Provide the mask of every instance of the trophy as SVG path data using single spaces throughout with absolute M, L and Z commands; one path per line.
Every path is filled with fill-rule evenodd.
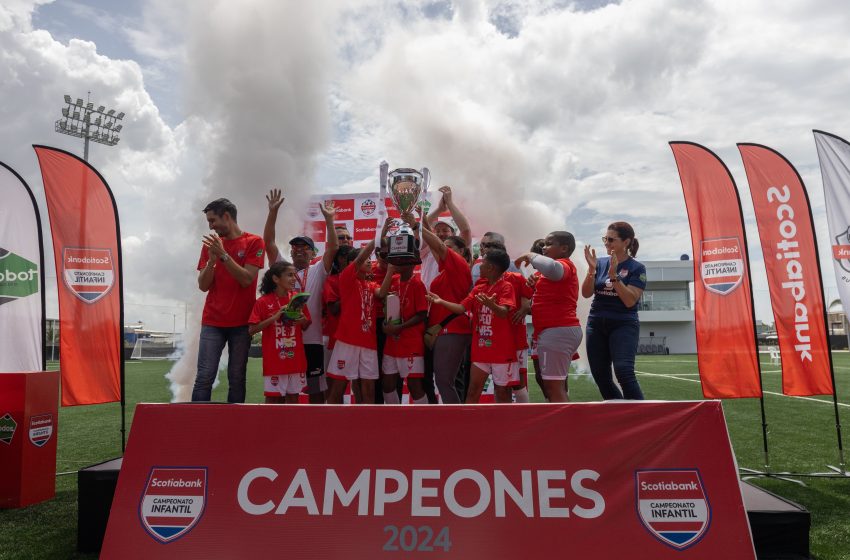
M 386 195 L 390 196 L 398 211 L 402 214 L 412 213 L 417 205 L 426 195 L 430 176 L 428 167 L 418 171 L 410 168 L 401 168 L 388 172 L 385 161 L 381 167 L 381 179 L 382 201 Z M 396 218 L 397 231 L 388 236 L 388 251 L 387 262 L 397 265 L 421 264 L 418 245 L 413 232 L 407 223 Z

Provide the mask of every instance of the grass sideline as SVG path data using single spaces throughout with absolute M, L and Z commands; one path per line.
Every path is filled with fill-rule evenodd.
M 782 396 L 779 368 L 763 356 L 762 361 L 766 412 L 769 429 L 770 460 L 773 471 L 824 472 L 827 464 L 837 464 L 837 446 L 831 398 L 798 399 Z M 0 510 L 0 559 L 61 559 L 94 558 L 98 556 L 76 553 L 77 492 L 75 474 L 68 474 L 57 477 L 57 495 L 53 500 L 18 510 Z M 774 479 L 756 479 L 758 485 L 803 505 L 812 512 L 811 553 L 816 560 L 850 560 L 850 479 L 835 480 L 805 479 L 806 487 Z M 79 469 L 120 455 L 120 409 L 117 403 L 60 409 L 57 471 L 74 473 Z M 695 355 L 675 356 L 639 356 L 636 365 L 640 382 L 647 398 L 663 400 L 702 400 Z M 739 466 L 761 470 L 763 465 L 760 411 L 758 401 L 753 399 L 724 400 L 723 406 Z M 126 369 L 128 427 L 132 421 L 134 406 L 139 402 L 167 402 L 171 399 L 167 381 L 163 377 L 171 361 L 128 362 Z M 836 378 L 845 445 L 850 441 L 850 353 L 834 353 Z M 599 401 L 598 392 L 590 376 L 571 376 L 570 392 L 573 402 Z M 249 363 L 248 402 L 261 402 L 260 359 L 251 359 Z M 213 400 L 225 401 L 227 388 L 226 379 L 213 391 Z M 543 399 L 533 382 L 530 388 L 533 403 Z

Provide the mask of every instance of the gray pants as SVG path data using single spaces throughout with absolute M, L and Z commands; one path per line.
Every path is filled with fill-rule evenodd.
M 549 380 L 566 379 L 571 363 L 573 355 L 579 346 L 582 339 L 582 332 L 581 327 L 554 327 L 543 330 L 538 336 L 538 360 L 540 364 L 542 379 Z
M 433 367 L 435 383 L 439 392 L 442 402 L 446 404 L 458 404 L 462 403 L 461 397 L 458 393 L 455 381 L 460 372 L 465 352 L 471 342 L 471 334 L 441 334 L 436 340 L 433 352 Z

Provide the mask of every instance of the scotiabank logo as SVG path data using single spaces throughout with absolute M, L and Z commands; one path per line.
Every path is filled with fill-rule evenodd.
M 727 295 L 733 292 L 742 282 L 744 271 L 742 252 L 737 238 L 720 238 L 718 239 L 709 239 L 701 241 L 701 273 L 703 284 L 708 291 L 721 295 Z
M 38 447 L 43 447 L 51 438 L 53 431 L 53 418 L 52 414 L 45 414 L 41 415 L 31 416 L 29 431 L 30 442 Z
M 86 303 L 92 304 L 104 297 L 112 288 L 114 281 L 114 270 L 111 249 L 85 248 L 64 248 L 63 253 L 63 277 L 66 287 L 78 298 Z
M 151 471 L 139 504 L 139 514 L 141 523 L 150 536 L 161 543 L 169 543 L 187 534 L 199 521 L 205 509 L 207 493 L 207 467 L 153 467 Z
M 705 494 L 701 478 L 697 469 L 688 469 L 674 470 L 641 470 L 635 472 L 636 496 L 636 507 L 641 523 L 656 539 L 673 548 L 682 550 L 696 544 L 706 533 L 710 525 L 711 513 L 709 502 Z

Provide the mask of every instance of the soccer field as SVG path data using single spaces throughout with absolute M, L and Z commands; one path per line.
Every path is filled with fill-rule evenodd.
M 62 473 L 57 480 L 57 496 L 52 501 L 18 510 L 0 510 L 0 559 L 35 558 L 56 559 L 97 557 L 76 554 L 76 470 L 120 455 L 120 409 L 117 403 L 59 409 L 58 472 Z M 834 415 L 830 397 L 796 398 L 782 396 L 779 366 L 771 364 L 765 354 L 762 358 L 766 414 L 769 431 L 770 466 L 772 470 L 806 473 L 827 471 L 826 465 L 836 465 L 838 458 Z M 813 557 L 822 560 L 850 559 L 850 479 L 815 479 L 800 477 L 806 487 L 775 479 L 757 479 L 757 484 L 807 507 L 812 513 L 811 548 Z M 680 356 L 638 356 L 637 367 L 640 382 L 647 398 L 662 400 L 702 400 L 695 355 Z M 735 454 L 741 467 L 763 470 L 761 419 L 758 399 L 736 399 L 723 402 Z M 164 374 L 171 368 L 171 362 L 161 361 L 127 362 L 126 370 L 127 420 L 131 423 L 135 404 L 142 402 L 168 402 L 171 397 Z M 850 424 L 850 353 L 835 353 L 836 377 L 842 423 Z M 570 397 L 575 402 L 600 401 L 595 384 L 587 374 L 570 377 Z M 262 402 L 260 359 L 250 359 L 248 377 L 248 402 Z M 226 379 L 213 391 L 213 400 L 225 401 L 227 388 Z M 540 402 L 542 398 L 533 381 L 530 386 L 532 401 Z M 845 425 L 845 434 L 850 431 L 850 425 Z

